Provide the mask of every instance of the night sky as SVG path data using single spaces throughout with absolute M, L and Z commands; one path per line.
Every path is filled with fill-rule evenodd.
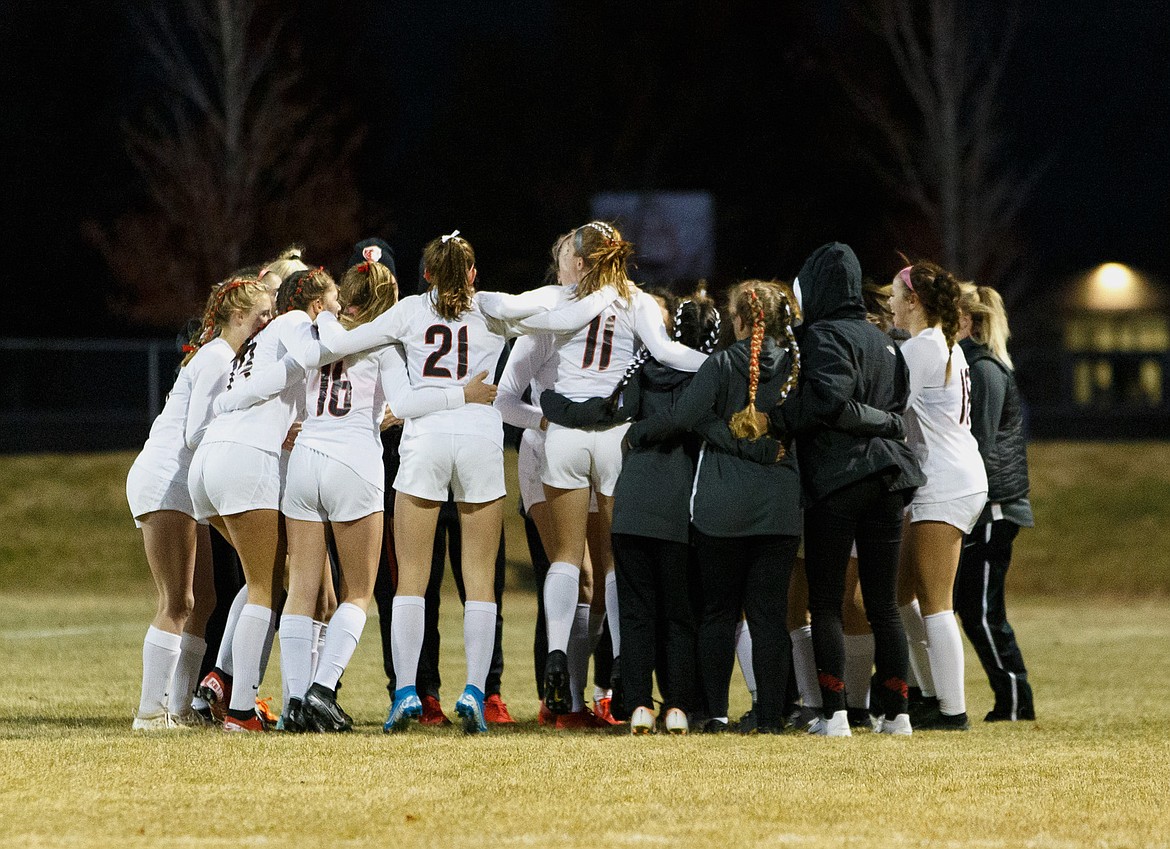
M 854 244 L 868 273 L 885 277 L 896 261 L 898 209 L 856 152 L 858 123 L 825 65 L 834 50 L 849 52 L 857 34 L 844 2 L 815 2 L 480 2 L 476 0 L 290 3 L 299 56 L 324 102 L 365 134 L 354 162 L 361 223 L 351 240 L 379 234 L 397 247 L 401 270 L 413 268 L 425 240 L 457 227 L 476 245 L 482 278 L 491 287 L 518 289 L 538 285 L 554 235 L 585 221 L 593 191 L 635 189 L 700 189 L 714 192 L 717 210 L 717 282 L 748 276 L 791 277 L 812 248 L 833 238 Z M 3 208 L 6 282 L 23 287 L 5 335 L 162 335 L 161 329 L 131 325 L 113 304 L 118 281 L 84 234 L 86 222 L 107 225 L 144 202 L 143 189 L 125 152 L 121 131 L 159 92 L 131 21 L 137 4 L 123 0 L 59 3 L 12 0 L 1 5 Z M 1021 24 L 1005 80 L 1002 109 L 1011 159 L 1022 168 L 1047 163 L 1019 224 L 1029 275 L 1038 294 L 1099 261 L 1122 261 L 1170 281 L 1170 15 L 1158 0 L 1021 3 Z M 255 248 L 258 263 L 292 240 L 306 243 L 311 258 L 339 271 L 345 246 L 318 244 L 313 233 L 289 232 Z M 857 42 L 856 61 L 881 79 L 883 59 Z

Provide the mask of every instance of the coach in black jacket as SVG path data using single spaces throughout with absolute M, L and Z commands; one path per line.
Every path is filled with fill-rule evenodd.
M 826 717 L 829 733 L 845 733 L 844 648 L 841 614 L 846 569 L 852 545 L 857 544 L 860 580 L 868 619 L 874 634 L 877 690 L 872 700 L 888 721 L 885 729 L 909 728 L 908 719 L 897 718 L 906 712 L 907 643 L 896 606 L 896 585 L 903 508 L 924 479 L 914 455 L 903 440 L 901 416 L 909 393 L 908 369 L 894 341 L 866 319 L 859 262 L 849 246 L 833 242 L 816 250 L 803 265 L 797 280 L 803 295 L 803 323 L 799 340 L 803 361 L 799 391 L 772 415 L 773 427 L 796 437 L 805 500 L 804 541 L 814 648 Z
M 1005 577 L 1011 561 L 1012 545 L 1020 527 L 1033 527 L 1033 515 L 1028 497 L 1029 487 L 1025 438 L 1019 393 L 1012 370 L 993 355 L 988 346 L 968 337 L 959 342 L 970 368 L 971 426 L 987 471 L 989 487 L 987 505 L 970 535 L 965 539 L 954 591 L 954 605 L 963 627 L 979 657 L 995 695 L 995 704 L 984 721 L 1033 720 L 1035 716 L 1032 692 L 1022 655 L 1005 610 Z

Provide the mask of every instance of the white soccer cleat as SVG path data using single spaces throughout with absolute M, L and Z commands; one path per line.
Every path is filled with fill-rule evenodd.
M 837 737 L 852 737 L 846 710 L 838 710 L 828 719 L 821 717 L 816 718 L 808 727 L 808 733 L 816 736 Z
M 881 719 L 877 729 L 878 733 L 903 736 L 912 736 L 912 728 L 909 716 L 906 712 L 897 715 L 894 719 Z
M 653 733 L 655 726 L 655 715 L 648 707 L 637 707 L 631 716 L 630 725 L 632 735 L 643 735 Z
M 171 714 L 165 708 L 154 713 L 143 715 L 136 715 L 132 723 L 132 731 L 149 731 L 186 730 L 190 727 L 180 723 L 175 715 Z
M 673 735 L 685 735 L 689 733 L 689 722 L 686 714 L 681 708 L 672 708 L 666 712 L 664 720 L 664 725 L 667 732 Z

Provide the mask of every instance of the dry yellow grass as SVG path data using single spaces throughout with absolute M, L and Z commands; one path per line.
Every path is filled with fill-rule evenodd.
M 1040 721 L 1013 725 L 976 723 L 969 734 L 935 733 L 897 740 L 861 732 L 848 741 L 803 736 L 651 738 L 549 731 L 536 727 L 529 644 L 534 599 L 516 592 L 509 602 L 504 691 L 521 727 L 468 739 L 455 730 L 415 729 L 395 737 L 380 734 L 386 699 L 373 620 L 346 677 L 342 700 L 360 724 L 352 735 L 231 737 L 209 730 L 141 736 L 128 731 L 139 674 L 140 641 L 151 608 L 147 600 L 93 596 L 7 596 L 0 638 L 4 689 L 0 694 L 0 846 L 258 846 L 290 844 L 336 846 L 579 845 L 1075 847 L 1167 846 L 1170 829 L 1166 773 L 1170 692 L 1163 659 L 1170 655 L 1170 613 L 1161 605 L 1017 604 L 1015 617 L 1035 683 Z M 462 679 L 458 602 L 448 596 L 443 615 L 445 696 L 448 709 Z M 990 707 L 990 695 L 972 657 L 968 657 L 968 701 L 975 718 Z M 733 708 L 746 709 L 746 693 L 736 680 Z

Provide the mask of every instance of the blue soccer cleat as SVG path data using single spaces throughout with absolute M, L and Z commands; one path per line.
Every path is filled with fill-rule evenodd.
M 419 719 L 423 713 L 422 703 L 417 693 L 416 687 L 412 685 L 396 690 L 391 708 L 387 719 L 382 729 L 386 733 L 403 730 L 411 719 Z
M 456 712 L 463 720 L 463 729 L 465 734 L 473 734 L 486 733 L 488 729 L 484 714 L 484 694 L 478 687 L 468 684 L 458 700 L 455 708 Z

